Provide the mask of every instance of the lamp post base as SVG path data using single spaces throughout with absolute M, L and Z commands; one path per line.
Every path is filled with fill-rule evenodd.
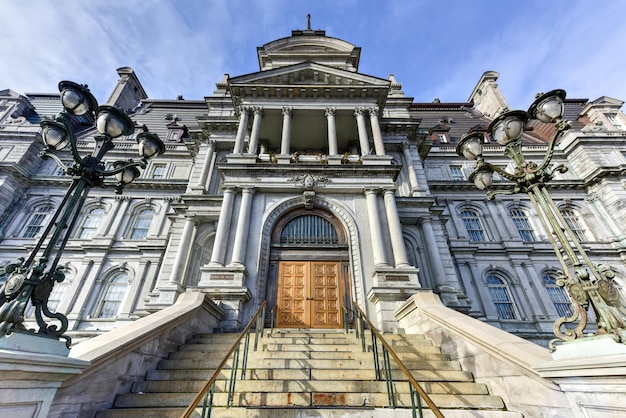
M 46 354 L 62 356 L 68 356 L 69 350 L 64 342 L 57 339 L 34 334 L 19 332 L 14 332 L 7 336 L 0 336 L 0 350 L 8 350 L 29 353 Z
M 612 335 L 606 334 L 604 335 L 597 335 L 564 342 L 556 347 L 555 351 L 552 354 L 553 360 L 577 359 L 593 357 L 601 357 L 615 355 L 626 355 L 626 345 L 615 341 Z

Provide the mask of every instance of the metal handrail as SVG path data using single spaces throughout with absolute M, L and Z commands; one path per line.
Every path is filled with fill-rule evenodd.
M 234 355 L 230 381 L 228 387 L 228 407 L 232 402 L 234 394 L 236 375 L 239 359 L 239 350 L 242 339 L 245 337 L 244 350 L 241 378 L 244 379 L 247 365 L 247 356 L 249 345 L 249 338 L 252 327 L 256 322 L 254 350 L 256 351 L 258 343 L 259 333 L 262 338 L 263 333 L 267 301 L 264 301 L 250 321 L 245 329 L 241 333 L 227 354 L 203 387 L 197 394 L 194 399 L 181 416 L 181 418 L 189 418 L 200 403 L 204 399 L 202 416 L 210 417 L 212 405 L 215 384 L 218 377 L 230 357 Z M 205 413 L 208 408 L 208 414 Z
M 359 317 L 359 321 L 357 325 L 357 338 L 359 337 L 358 328 L 360 325 L 360 334 L 363 345 L 365 348 L 364 331 L 364 325 L 367 324 L 372 334 L 372 341 L 377 380 L 382 380 L 378 355 L 378 350 L 377 343 L 379 340 L 383 347 L 383 360 L 386 373 L 387 386 L 390 404 L 394 408 L 396 407 L 395 400 L 393 393 L 393 385 L 391 381 L 390 362 L 389 356 L 391 356 L 408 379 L 411 390 L 411 398 L 413 409 L 413 417 L 416 418 L 414 395 L 415 391 L 419 395 L 418 400 L 420 416 L 422 416 L 421 403 L 420 398 L 424 400 L 436 417 L 441 418 L 445 418 L 439 409 L 421 386 L 415 379 L 391 347 L 354 301 L 353 306 L 356 310 Z

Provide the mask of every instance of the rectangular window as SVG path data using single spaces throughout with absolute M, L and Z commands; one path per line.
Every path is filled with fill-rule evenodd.
M 453 181 L 464 181 L 466 180 L 461 167 L 459 166 L 450 166 L 451 175 Z
M 447 135 L 444 133 L 439 133 L 437 134 L 437 138 L 439 142 L 439 143 L 446 144 L 449 142 L 448 139 Z
M 154 179 L 161 179 L 165 178 L 166 166 L 164 165 L 154 165 L 152 170 L 152 174 L 151 178 Z

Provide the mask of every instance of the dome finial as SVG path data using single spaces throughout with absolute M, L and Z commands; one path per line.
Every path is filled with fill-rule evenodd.
M 309 31 L 311 30 L 311 15 L 309 14 L 307 14 L 307 19 L 306 30 Z

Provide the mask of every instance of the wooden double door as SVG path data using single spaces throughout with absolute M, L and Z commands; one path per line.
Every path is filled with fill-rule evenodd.
M 277 313 L 276 326 L 286 328 L 342 328 L 341 302 L 342 298 L 341 266 L 339 261 L 280 261 L 279 266 L 277 285 Z

